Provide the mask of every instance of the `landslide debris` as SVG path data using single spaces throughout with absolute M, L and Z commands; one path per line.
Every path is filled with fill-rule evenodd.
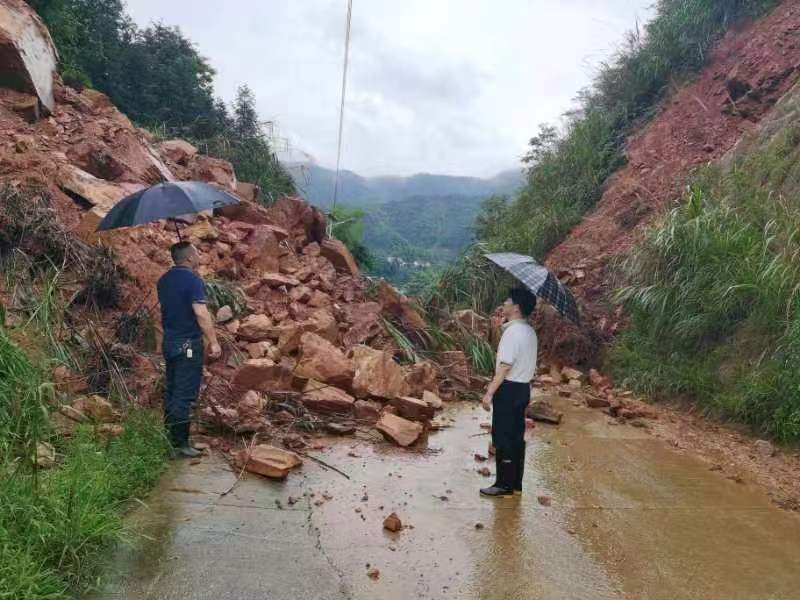
M 707 65 L 692 83 L 676 91 L 664 101 L 657 115 L 626 143 L 627 163 L 610 177 L 602 197 L 596 206 L 546 258 L 546 262 L 576 294 L 582 306 L 582 313 L 600 339 L 588 339 L 577 332 L 565 333 L 558 322 L 547 321 L 542 339 L 552 358 L 559 362 L 592 365 L 591 353 L 577 355 L 584 360 L 576 360 L 575 344 L 594 348 L 579 348 L 597 353 L 601 343 L 620 331 L 623 315 L 610 296 L 615 287 L 613 266 L 618 257 L 625 256 L 649 225 L 658 220 L 680 196 L 690 174 L 696 168 L 720 158 L 771 111 L 774 105 L 800 79 L 800 7 L 794 0 L 785 0 L 766 17 L 728 33 L 716 46 Z
M 103 360 L 81 373 L 57 372 L 58 385 L 67 393 L 82 393 L 110 383 L 93 379 L 97 373 L 111 373 L 116 357 L 124 362 L 125 391 L 140 405 L 159 405 L 159 355 L 133 346 L 141 337 L 140 320 L 159 324 L 155 285 L 162 273 L 172 265 L 167 251 L 176 238 L 171 226 L 161 223 L 97 234 L 94 229 L 109 209 L 125 195 L 161 181 L 203 180 L 239 196 L 241 203 L 215 212 L 185 217 L 179 225 L 184 238 L 192 241 L 201 252 L 200 274 L 208 281 L 224 355 L 205 369 L 199 410 L 201 430 L 210 433 L 259 434 L 260 439 L 295 447 L 305 444 L 296 431 L 353 434 L 356 424 L 374 428 L 404 447 L 419 441 L 435 411 L 459 389 L 472 385 L 470 368 L 462 352 L 448 352 L 442 365 L 421 358 L 401 365 L 402 351 L 384 323 L 410 338 L 421 339 L 427 323 L 411 301 L 383 281 L 372 291 L 344 243 L 325 237 L 325 217 L 319 210 L 296 197 L 282 197 L 268 207 L 256 204 L 257 187 L 240 181 L 229 162 L 205 156 L 184 139 L 158 142 L 148 131 L 138 128 L 101 93 L 90 89 L 76 90 L 61 83 L 55 71 L 56 51 L 45 27 L 27 4 L 19 0 L 0 3 L 0 184 L 18 200 L 50 215 L 59 235 L 79 249 L 103 247 L 119 272 L 113 302 L 97 303 L 90 338 L 96 342 Z M 284 450 L 261 444 L 243 454 L 226 441 L 221 447 L 232 448 L 238 465 L 270 477 L 284 477 L 295 465 Z M 106 421 L 110 407 L 91 395 L 66 416 Z M 8 251 L 19 239 L 2 239 L 1 251 Z M 0 223 L 13 219 L 6 206 L 1 206 Z

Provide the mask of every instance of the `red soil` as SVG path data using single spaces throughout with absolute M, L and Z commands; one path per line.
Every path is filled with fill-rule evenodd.
M 745 27 L 728 33 L 714 50 L 709 64 L 693 82 L 671 94 L 652 121 L 628 140 L 627 151 L 628 163 L 609 179 L 605 193 L 598 204 L 547 257 L 546 263 L 553 269 L 581 269 L 586 276 L 572 287 L 579 298 L 585 319 L 602 338 L 611 337 L 619 326 L 620 314 L 609 298 L 612 288 L 610 264 L 614 258 L 626 255 L 648 227 L 679 201 L 688 176 L 697 168 L 719 158 L 731 149 L 745 132 L 753 128 L 800 78 L 800 4 L 795 0 L 786 0 L 766 17 Z

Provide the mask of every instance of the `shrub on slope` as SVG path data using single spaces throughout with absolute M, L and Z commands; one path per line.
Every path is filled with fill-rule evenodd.
M 602 65 L 592 86 L 579 95 L 577 109 L 567 114 L 563 131 L 547 125 L 531 140 L 529 151 L 523 160 L 527 166 L 527 183 L 511 203 L 492 204 L 478 221 L 477 237 L 489 250 L 520 252 L 542 259 L 602 196 L 604 182 L 624 161 L 624 141 L 631 132 L 653 113 L 669 88 L 697 71 L 705 64 L 709 52 L 722 33 L 741 21 L 761 15 L 777 4 L 777 0 L 662 0 L 657 4 L 655 17 L 646 25 L 642 34 L 636 32 L 629 34 L 624 46 L 611 61 Z M 458 265 L 439 283 L 443 297 L 474 297 L 470 282 L 482 280 L 480 276 L 469 272 L 468 267 L 476 261 L 468 260 Z
M 748 422 L 760 430 L 785 441 L 800 441 L 800 373 L 797 369 L 800 350 L 800 205 L 794 200 L 800 187 L 800 126 L 796 125 L 800 107 L 800 95 L 796 89 L 779 107 L 774 121 L 766 127 L 765 139 L 753 149 L 740 152 L 725 168 L 710 168 L 697 177 L 684 204 L 670 212 L 662 224 L 653 229 L 622 266 L 629 285 L 619 292 L 632 318 L 630 329 L 616 344 L 609 356 L 615 374 L 626 384 L 649 393 L 687 396 L 713 411 Z

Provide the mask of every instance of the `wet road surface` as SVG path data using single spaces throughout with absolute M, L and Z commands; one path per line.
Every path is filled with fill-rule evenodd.
M 451 405 L 443 414 L 453 427 L 429 434 L 427 451 L 402 451 L 387 444 L 347 439 L 332 441 L 328 451 L 313 453 L 349 474 L 351 481 L 308 460 L 280 484 L 252 476 L 243 479 L 229 495 L 221 496 L 237 476 L 220 457 L 206 457 L 200 464 L 178 463 L 165 475 L 159 487 L 131 517 L 136 539 L 109 559 L 110 582 L 98 600 L 220 600 L 473 598 L 484 600 L 592 599 L 719 600 L 790 600 L 800 598 L 800 516 L 775 508 L 759 489 L 730 480 L 699 459 L 679 451 L 633 427 L 612 425 L 604 414 L 556 399 L 566 418 L 560 427 L 537 426 L 529 439 L 524 494 L 521 498 L 494 500 L 480 498 L 477 489 L 493 481 L 476 473 L 479 467 L 495 464 L 475 462 L 474 453 L 486 454 L 489 436 L 477 436 L 488 415 L 471 403 Z M 396 535 L 382 530 L 383 518 L 394 510 L 406 527 Z M 367 565 L 380 569 L 378 581 L 367 577 Z M 542 506 L 536 497 L 549 496 L 550 506 Z M 302 498 L 290 507 L 290 496 Z

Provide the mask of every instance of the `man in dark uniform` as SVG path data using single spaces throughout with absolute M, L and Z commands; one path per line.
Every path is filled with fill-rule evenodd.
M 490 497 L 506 497 L 522 491 L 525 454 L 525 411 L 530 401 L 531 383 L 536 374 L 538 343 L 536 333 L 527 320 L 536 307 L 536 297 L 525 288 L 514 288 L 503 305 L 503 313 L 506 321 L 498 348 L 496 372 L 482 401 L 483 408 L 488 411 L 493 409 L 492 422 L 492 442 L 495 449 L 497 478 L 494 485 L 480 490 L 482 495 Z
M 180 242 L 172 246 L 170 250 L 174 266 L 160 278 L 157 288 L 161 308 L 163 332 L 163 352 L 166 364 L 164 407 L 165 421 L 171 442 L 177 456 L 194 457 L 201 453 L 190 445 L 189 438 L 191 409 L 197 398 L 202 379 L 204 352 L 203 337 L 208 345 L 209 357 L 213 359 L 220 357 L 221 349 L 217 339 L 212 318 L 207 308 L 204 282 L 195 272 L 199 262 L 199 253 L 189 242 Z

